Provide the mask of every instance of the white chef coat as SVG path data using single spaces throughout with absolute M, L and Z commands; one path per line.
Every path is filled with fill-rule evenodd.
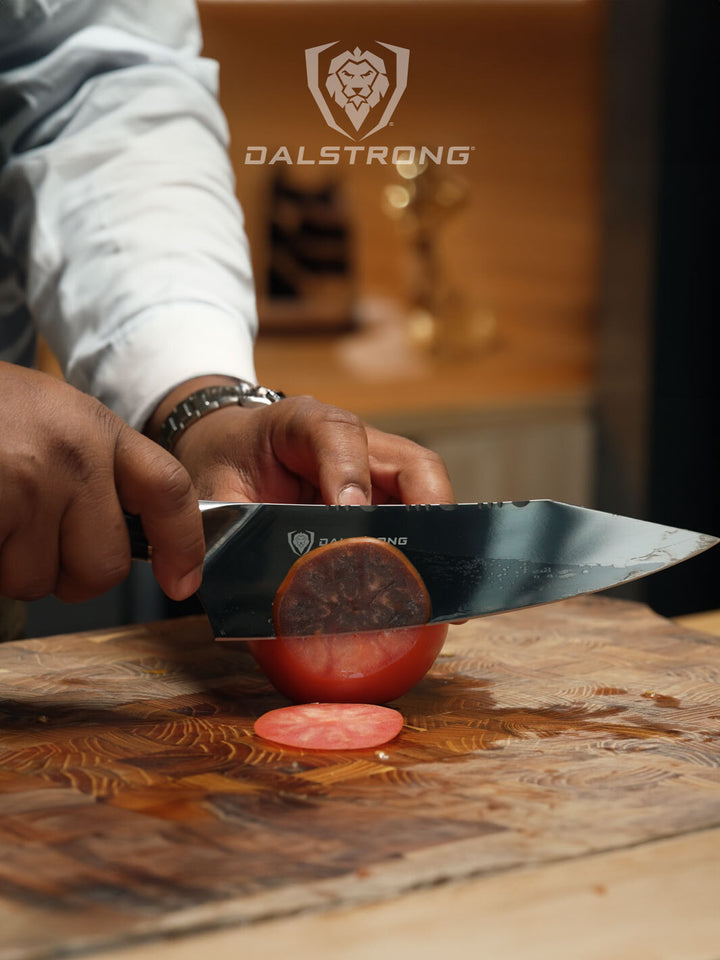
M 221 374 L 255 381 L 252 350 L 257 321 L 249 253 L 227 153 L 227 125 L 216 100 L 217 64 L 200 56 L 201 36 L 193 0 L 0 0 L 0 359 L 27 363 L 32 355 L 32 323 L 44 334 L 71 383 L 101 400 L 139 429 L 162 397 L 177 385 L 196 375 Z

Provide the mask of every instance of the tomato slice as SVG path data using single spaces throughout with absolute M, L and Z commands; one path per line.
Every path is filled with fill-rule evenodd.
M 351 750 L 376 747 L 387 742 L 397 736 L 403 725 L 403 718 L 399 712 L 390 708 L 369 704 L 347 703 L 309 703 L 270 710 L 255 721 L 254 732 L 263 739 L 285 746 L 317 750 Z

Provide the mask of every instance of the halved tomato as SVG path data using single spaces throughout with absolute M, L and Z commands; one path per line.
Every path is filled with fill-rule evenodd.
M 411 627 L 333 635 L 286 638 L 272 638 L 249 641 L 248 646 L 257 663 L 274 686 L 287 697 L 296 702 L 325 701 L 381 704 L 393 700 L 407 692 L 427 673 L 441 650 L 447 634 L 447 624 L 425 625 Z
M 361 536 L 324 545 L 300 557 L 291 568 L 276 593 L 273 610 L 276 638 L 250 641 L 249 648 L 264 673 L 279 691 L 293 701 L 360 702 L 381 704 L 403 695 L 427 673 L 444 644 L 448 626 L 426 624 L 431 612 L 430 599 L 420 574 L 401 551 L 383 541 Z

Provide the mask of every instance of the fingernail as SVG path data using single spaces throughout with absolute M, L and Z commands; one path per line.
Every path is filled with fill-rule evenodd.
M 338 505 L 359 505 L 363 506 L 368 504 L 368 498 L 362 488 L 355 484 L 349 484 L 341 490 L 338 496 Z
M 181 578 L 177 588 L 180 599 L 186 599 L 198 590 L 201 585 L 203 573 L 203 565 L 201 564 L 188 574 Z

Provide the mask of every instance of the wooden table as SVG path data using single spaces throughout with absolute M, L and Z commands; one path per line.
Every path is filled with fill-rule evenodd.
M 399 739 L 381 750 L 327 755 L 280 750 L 253 737 L 252 718 L 280 702 L 240 648 L 213 643 L 203 618 L 6 644 L 0 650 L 0 952 L 2 960 L 105 954 L 136 960 L 182 960 L 204 954 L 218 958 L 491 958 L 574 960 L 716 960 L 720 955 L 720 645 L 716 637 L 661 619 L 642 606 L 595 596 L 456 626 L 430 676 L 397 703 L 407 720 Z

